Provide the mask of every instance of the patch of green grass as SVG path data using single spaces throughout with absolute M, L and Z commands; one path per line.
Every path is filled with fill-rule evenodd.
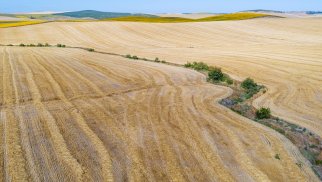
M 275 155 L 275 159 L 281 160 L 280 159 L 280 158 L 279 154 L 277 154 Z

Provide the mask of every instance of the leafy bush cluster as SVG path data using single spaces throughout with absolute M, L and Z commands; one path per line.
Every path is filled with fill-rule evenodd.
M 211 69 L 208 73 L 208 76 L 210 80 L 217 81 L 223 81 L 224 77 L 224 75 L 220 68 L 214 67 L 216 68 Z
M 67 46 L 63 44 L 57 44 L 57 47 L 64 48 Z
M 200 62 L 193 62 L 191 63 L 189 62 L 185 64 L 184 67 L 189 68 L 191 68 L 198 71 L 209 71 L 209 67 L 206 63 Z
M 267 119 L 271 117 L 271 112 L 270 108 L 260 108 L 260 109 L 256 111 L 256 118 L 259 119 Z
M 129 54 L 125 56 L 126 58 L 131 59 L 137 60 L 140 59 L 136 56 L 132 56 Z
M 243 99 L 247 99 L 251 98 L 254 94 L 258 93 L 263 87 L 263 86 L 257 84 L 253 79 L 249 78 L 246 79 L 241 83 L 241 87 L 246 91 L 244 95 L 243 94 Z
M 38 45 L 32 44 L 24 44 L 22 43 L 18 45 L 21 47 L 48 47 L 52 46 L 47 43 L 44 44 L 40 43 L 36 44 Z
M 231 84 L 233 84 L 233 80 L 226 74 L 223 73 L 221 69 L 221 68 L 210 66 L 209 67 L 206 63 L 200 62 L 189 62 L 185 64 L 184 63 L 184 67 L 189 68 L 191 68 L 198 71 L 207 71 L 208 73 L 208 79 L 209 81 L 220 82 L 225 82 L 230 85 Z

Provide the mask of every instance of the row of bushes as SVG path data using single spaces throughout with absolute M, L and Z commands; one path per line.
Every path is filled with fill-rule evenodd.
M 189 63 L 184 64 L 184 67 L 193 69 L 199 71 L 203 71 L 208 72 L 208 81 L 221 82 L 225 82 L 230 85 L 231 84 L 233 84 L 233 80 L 229 77 L 229 75 L 223 73 L 221 69 L 221 68 L 210 66 L 205 63 L 201 62 L 191 62 L 193 63 L 187 62 Z
M 157 56 L 154 60 L 150 60 L 146 58 L 140 58 L 137 56 L 128 54 L 128 55 L 125 56 L 125 58 L 136 60 L 151 61 L 159 63 L 168 63 L 166 61 L 162 60 L 160 60 Z
M 37 45 L 33 44 L 24 44 L 22 43 L 18 45 L 21 47 L 52 47 L 50 44 L 46 43 L 45 44 L 39 43 Z M 90 52 L 94 52 L 96 50 L 92 48 L 83 48 L 86 50 Z M 63 48 L 64 48 L 67 46 L 63 44 L 57 44 L 56 47 Z M 7 46 L 15 46 L 11 44 L 10 44 Z
M 52 46 L 47 43 L 43 44 L 42 43 L 34 44 L 24 44 L 22 43 L 18 45 L 21 47 L 48 47 Z

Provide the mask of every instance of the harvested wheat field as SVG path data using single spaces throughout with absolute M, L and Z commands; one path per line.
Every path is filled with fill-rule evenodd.
M 274 131 L 238 115 L 218 104 L 218 100 L 232 93 L 228 88 L 207 83 L 204 75 L 188 69 L 161 64 L 139 61 L 132 61 L 121 57 L 99 54 L 77 49 L 0 47 L 1 64 L 0 74 L 2 82 L 0 86 L 1 120 L 0 124 L 1 140 L 1 180 L 6 181 L 114 181 L 275 181 L 318 181 L 308 163 L 291 143 L 281 135 Z M 280 160 L 273 158 L 276 154 L 280 156 Z
M 174 24 L 115 22 L 62 23 L 51 23 L 6 29 L 0 29 L 0 43 L 30 43 L 47 42 L 52 44 L 63 43 L 67 45 L 91 47 L 100 50 L 125 54 L 130 54 L 150 58 L 158 57 L 170 62 L 183 63 L 190 61 L 203 61 L 212 65 L 221 67 L 235 78 L 241 80 L 247 77 L 251 77 L 268 87 L 268 93 L 254 101 L 254 106 L 269 106 L 275 115 L 309 129 L 322 136 L 322 18 L 261 18 L 252 20 L 197 23 L 178 23 Z

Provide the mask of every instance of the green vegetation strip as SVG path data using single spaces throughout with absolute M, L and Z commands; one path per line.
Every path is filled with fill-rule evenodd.
M 221 68 L 210 66 L 202 62 L 189 62 L 183 65 L 167 62 L 158 58 L 153 59 L 141 58 L 137 56 L 128 54 L 129 55 L 124 55 L 113 53 L 103 52 L 97 51 L 92 48 L 77 47 L 67 46 L 63 44 L 58 44 L 54 45 L 38 43 L 39 44 L 24 44 L 16 45 L 10 44 L 6 45 L 0 44 L 0 46 L 38 47 L 48 47 L 67 48 L 80 49 L 91 52 L 110 55 L 123 57 L 135 61 L 146 61 L 167 64 L 169 65 L 183 67 L 195 70 L 203 74 L 207 75 L 207 81 L 216 85 L 227 86 L 233 90 L 233 94 L 219 102 L 220 104 L 245 117 L 268 127 L 280 133 L 290 140 L 300 151 L 305 158 L 311 163 L 311 167 L 318 177 L 322 180 L 322 138 L 305 128 L 271 115 L 271 110 L 268 108 L 263 108 L 257 109 L 252 106 L 252 101 L 268 91 L 264 86 L 257 84 L 252 78 L 247 78 L 241 82 L 231 79 L 228 74 L 222 72 Z M 283 160 L 278 153 L 273 157 L 277 160 Z M 303 164 L 299 161 L 295 163 L 300 169 Z

